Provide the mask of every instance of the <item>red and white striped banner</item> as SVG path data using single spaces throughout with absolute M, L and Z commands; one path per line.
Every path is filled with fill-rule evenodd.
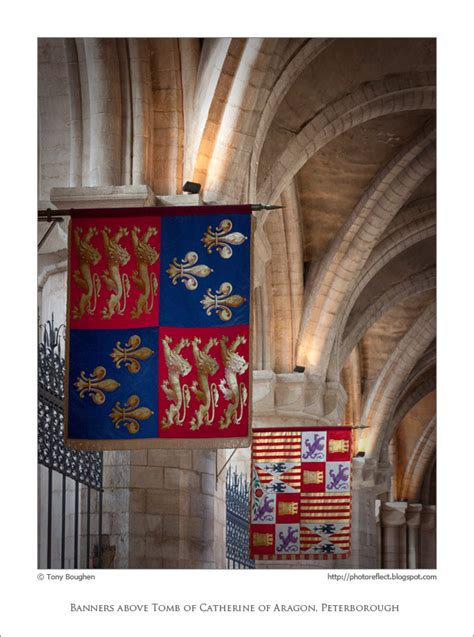
M 279 429 L 258 429 L 253 431 L 250 553 L 252 558 L 269 560 L 322 559 L 341 559 L 350 556 L 351 538 L 351 451 L 352 431 L 350 426 Z

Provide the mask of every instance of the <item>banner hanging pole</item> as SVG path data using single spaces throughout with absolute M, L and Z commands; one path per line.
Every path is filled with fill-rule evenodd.
M 88 210 L 85 208 L 53 210 L 48 208 L 47 210 L 38 210 L 38 221 L 46 221 L 51 222 L 56 219 L 65 216 L 73 216 L 76 214 L 81 214 Z M 253 212 L 264 211 L 270 211 L 282 209 L 285 207 L 281 206 L 269 204 L 251 204 L 251 209 Z M 104 208 L 104 214 L 100 215 L 100 209 L 94 209 L 95 213 L 98 218 L 102 216 L 109 216 L 111 208 Z M 139 209 L 145 213 L 149 207 L 145 206 Z M 158 206 L 161 208 L 172 208 L 175 206 Z M 225 206 L 231 208 L 233 205 L 227 205 Z M 217 208 L 221 204 L 216 204 Z M 211 209 L 212 205 L 207 206 Z M 199 208 L 199 205 L 194 207 Z M 244 204 L 235 204 L 240 205 Z

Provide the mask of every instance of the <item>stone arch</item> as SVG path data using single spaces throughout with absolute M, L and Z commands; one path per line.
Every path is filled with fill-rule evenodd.
M 241 42 L 240 55 L 233 70 L 234 75 L 228 90 L 227 103 L 222 104 L 219 122 L 212 131 L 214 139 L 211 152 L 207 154 L 209 160 L 206 166 L 206 174 L 200 173 L 201 183 L 205 183 L 205 196 L 207 200 L 223 203 L 240 202 L 248 190 L 248 170 L 253 142 L 253 131 L 258 111 L 258 105 L 261 98 L 261 76 L 266 72 L 277 43 L 275 39 L 249 38 Z M 202 160 L 198 157 L 197 165 Z
M 339 324 L 341 312 L 372 251 L 388 225 L 406 200 L 433 169 L 435 158 L 432 127 L 425 128 L 422 133 L 398 154 L 378 176 L 354 210 L 324 259 L 307 295 L 298 348 L 298 363 L 304 365 L 320 376 L 325 377 L 330 355 Z
M 436 268 L 429 268 L 398 283 L 387 290 L 355 316 L 349 329 L 348 333 L 341 346 L 340 359 L 341 367 L 343 366 L 349 354 L 362 337 L 369 327 L 374 323 L 387 311 L 404 300 L 409 297 L 436 288 Z
M 401 230 L 410 223 L 418 220 L 426 216 L 436 212 L 436 196 L 428 196 L 426 197 L 418 198 L 404 206 L 402 208 L 387 228 L 382 238 L 383 241 L 387 236 L 392 235 L 397 231 Z
M 258 165 L 261 153 L 268 131 L 280 105 L 294 82 L 310 63 L 331 45 L 336 40 L 332 38 L 311 38 L 304 44 L 286 66 L 279 76 L 268 95 L 266 102 L 259 120 L 254 142 L 250 163 L 250 176 L 249 201 L 257 201 L 257 187 Z
M 285 150 L 276 161 L 271 173 L 257 190 L 257 199 L 266 202 L 274 202 L 281 192 L 312 155 L 337 136 L 358 125 L 383 115 L 415 110 L 430 110 L 435 108 L 435 79 L 433 73 L 421 73 L 412 75 L 402 75 L 363 84 L 355 91 L 330 104 L 312 118 L 292 139 Z
M 436 367 L 436 344 L 431 344 L 417 362 L 407 379 L 407 385 L 415 384 L 416 382 L 431 370 Z
M 407 500 L 411 502 L 418 502 L 420 497 L 422 483 L 431 460 L 436 446 L 436 415 L 430 421 L 424 430 L 422 435 L 414 449 L 405 469 L 401 482 L 399 498 L 403 500 Z
M 293 182 L 289 188 L 282 193 L 281 201 L 285 208 L 284 211 L 274 211 L 269 215 L 265 224 L 265 229 L 271 248 L 271 267 L 272 287 L 270 292 L 273 298 L 274 348 L 274 372 L 279 373 L 291 373 L 295 365 L 296 344 L 298 336 L 303 306 L 303 246 L 302 227 L 296 186 Z
M 254 38 L 234 39 L 230 42 L 227 56 L 209 109 L 208 124 L 203 131 L 202 139 L 194 141 L 199 145 L 195 168 L 195 179 L 204 185 L 205 200 L 232 203 L 248 200 L 252 172 L 251 163 L 257 133 L 263 139 L 266 132 L 263 122 L 267 122 L 279 102 L 284 96 L 287 85 L 293 81 L 292 72 L 301 73 L 311 59 L 326 47 L 326 40 L 293 40 L 284 38 Z
M 361 424 L 369 428 L 363 432 L 362 438 L 365 442 L 365 450 L 368 456 L 377 458 L 388 426 L 390 413 L 396 400 L 410 373 L 432 340 L 436 332 L 436 320 L 435 303 L 431 303 L 411 328 L 399 342 L 380 373 L 374 385 L 366 398 L 362 413 Z
M 436 218 L 434 212 L 434 197 L 406 208 L 414 214 L 414 218 L 404 225 L 396 225 L 391 232 L 386 232 L 369 257 L 341 313 L 337 328 L 337 335 L 334 341 L 328 371 L 329 379 L 338 381 L 341 369 L 345 359 L 341 354 L 342 340 L 350 314 L 358 298 L 364 289 L 383 267 L 393 259 L 413 245 L 436 235 Z
M 434 449 L 432 455 L 431 459 L 426 470 L 420 492 L 420 500 L 423 505 L 432 505 L 436 503 L 432 500 L 436 500 L 436 489 L 432 490 L 433 480 L 433 474 L 436 474 L 436 449 Z
M 420 383 L 413 387 L 414 383 L 407 382 L 407 386 L 400 398 L 394 405 L 391 416 L 388 419 L 388 423 L 384 437 L 381 444 L 381 456 L 384 457 L 388 454 L 388 448 L 390 441 L 396 433 L 400 424 L 409 411 L 421 400 L 430 393 L 436 390 L 436 376 L 434 372 Z

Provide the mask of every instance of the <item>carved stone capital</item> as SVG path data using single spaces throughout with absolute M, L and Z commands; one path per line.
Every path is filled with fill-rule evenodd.
M 275 393 L 275 404 L 277 408 L 283 411 L 288 412 L 296 411 L 300 412 L 304 410 L 305 392 L 305 378 L 304 374 L 298 373 L 288 373 L 284 374 L 276 374 Z
M 407 507 L 406 514 L 406 522 L 409 527 L 419 527 L 421 522 L 421 514 L 423 507 L 421 504 L 413 504 L 409 503 Z
M 352 486 L 353 490 L 357 490 L 363 486 L 364 479 L 363 475 L 365 462 L 365 458 L 360 458 L 354 457 L 352 460 Z
M 346 402 L 347 402 L 347 394 L 340 382 L 328 381 L 326 384 L 324 396 L 324 410 L 325 418 L 330 422 L 337 424 L 343 421 Z
M 421 518 L 420 522 L 421 530 L 424 531 L 434 530 L 436 527 L 436 505 L 423 505 L 421 513 Z
M 305 377 L 306 380 L 304 394 L 304 411 L 313 416 L 324 417 L 324 402 L 325 382 L 320 376 L 312 374 L 306 374 Z
M 381 504 L 380 515 L 381 522 L 383 527 L 400 527 L 406 523 L 406 515 L 407 503 L 401 502 L 385 502 Z

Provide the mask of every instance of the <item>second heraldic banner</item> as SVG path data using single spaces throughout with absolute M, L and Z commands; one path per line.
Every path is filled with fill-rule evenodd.
M 73 211 L 69 232 L 68 315 L 66 357 L 66 444 L 79 449 L 134 449 L 150 447 L 208 448 L 249 446 L 251 400 L 250 321 L 252 219 L 250 206 L 232 206 L 171 207 Z
M 351 488 L 352 428 L 347 426 L 301 427 L 262 429 L 254 429 L 252 447 L 250 554 L 252 558 L 266 560 L 341 559 L 349 557 L 351 544 Z

